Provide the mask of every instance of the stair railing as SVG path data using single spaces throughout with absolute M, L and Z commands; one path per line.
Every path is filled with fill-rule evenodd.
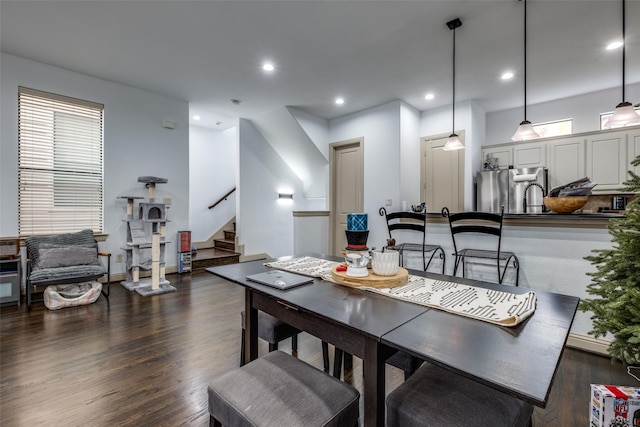
M 214 203 L 209 206 L 208 205 L 208 209 L 212 209 L 213 208 L 219 204 L 227 199 L 232 193 L 236 191 L 236 187 L 235 187 L 227 193 Z

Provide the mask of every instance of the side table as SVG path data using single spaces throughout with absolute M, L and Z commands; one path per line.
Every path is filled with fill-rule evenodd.
M 0 306 L 13 305 L 13 304 L 20 305 L 20 291 L 22 274 L 21 267 L 21 257 L 18 255 L 7 259 L 0 259 Z

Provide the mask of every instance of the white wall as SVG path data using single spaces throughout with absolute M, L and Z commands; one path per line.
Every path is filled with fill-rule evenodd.
M 573 133 L 579 133 L 600 130 L 600 113 L 611 112 L 621 100 L 621 87 L 599 91 L 539 104 L 527 106 L 527 119 L 534 123 L 538 123 L 573 118 Z M 511 137 L 523 118 L 523 108 L 516 108 L 487 114 L 487 132 L 485 145 L 490 145 L 511 142 Z M 640 84 L 627 85 L 625 90 L 626 100 L 635 104 L 640 102 Z
M 386 242 L 387 235 L 386 226 L 383 218 L 379 216 L 378 211 L 384 204 L 385 199 L 392 199 L 394 204 L 388 211 L 400 210 L 400 176 L 398 172 L 401 168 L 400 157 L 400 102 L 396 101 L 384 105 L 330 121 L 330 142 L 336 142 L 359 137 L 364 137 L 364 212 L 368 214 L 369 235 L 368 242 L 369 247 L 382 247 Z
M 408 105 L 403 103 L 400 108 L 400 123 L 401 128 L 400 149 L 400 200 L 394 200 L 394 206 L 401 210 L 402 206 L 402 201 L 407 201 L 409 205 L 413 205 L 421 203 L 420 194 L 420 169 L 421 165 L 420 152 L 420 112 Z
M 291 255 L 293 251 L 293 211 L 310 209 L 303 197 L 303 183 L 248 120 L 240 119 L 238 129 L 238 156 L 239 162 L 236 219 L 237 217 L 237 234 L 240 245 L 244 245 L 244 255 L 253 255 L 265 253 L 272 257 Z M 283 190 L 294 193 L 294 200 L 278 200 L 278 192 Z
M 190 183 L 189 192 L 190 196 L 189 219 L 192 241 L 206 241 L 236 215 L 236 193 L 231 194 L 228 199 L 222 202 L 212 209 L 207 208 L 236 186 L 237 162 L 237 127 L 231 128 L 224 131 L 220 131 L 192 124 L 190 128 L 189 143 L 189 171 Z
M 188 106 L 186 102 L 174 99 L 14 56 L 2 53 L 0 63 L 0 81 L 2 89 L 0 96 L 1 115 L 0 144 L 0 236 L 14 236 L 18 234 L 17 137 L 17 101 L 18 85 L 104 104 L 104 232 L 109 236 L 100 246 L 101 250 L 118 254 L 126 239 L 124 219 L 126 215 L 126 201 L 117 197 L 125 195 L 147 196 L 148 192 L 144 185 L 137 182 L 138 177 L 147 175 L 167 178 L 169 183 L 157 185 L 157 199 L 172 198 L 172 204 L 168 214 L 167 235 L 173 242 L 167 245 L 167 254 L 176 254 L 175 234 L 179 230 L 189 229 L 189 151 Z M 176 123 L 176 129 L 169 130 L 162 127 L 162 120 L 170 120 Z M 112 272 L 124 272 L 124 264 L 112 262 Z M 167 266 L 174 266 L 178 263 L 176 257 L 167 255 Z

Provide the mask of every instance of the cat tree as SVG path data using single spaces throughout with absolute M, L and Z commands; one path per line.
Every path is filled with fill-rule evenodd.
M 149 176 L 138 177 L 138 182 L 145 183 L 150 195 L 147 200 L 139 196 L 122 196 L 118 197 L 127 200 L 127 235 L 124 249 L 126 254 L 126 279 L 120 283 L 128 290 L 133 290 L 144 296 L 159 294 L 176 290 L 165 277 L 165 245 L 170 242 L 166 240 L 166 229 L 168 205 L 156 199 L 156 184 L 167 183 L 168 179 Z M 140 279 L 140 270 L 151 271 L 151 276 Z M 137 204 L 136 212 L 136 200 L 140 200 Z

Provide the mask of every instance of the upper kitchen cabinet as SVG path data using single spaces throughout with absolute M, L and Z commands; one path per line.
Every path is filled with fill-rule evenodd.
M 485 163 L 490 159 L 494 159 L 493 162 L 494 169 L 506 169 L 513 164 L 512 162 L 513 154 L 513 150 L 512 146 L 490 146 L 482 148 L 482 155 L 483 163 Z M 483 169 L 487 169 L 484 166 L 483 164 Z
M 633 167 L 629 164 L 638 156 L 640 156 L 640 129 L 636 129 L 628 133 L 628 142 L 629 154 L 627 164 L 627 170 L 633 170 L 636 174 L 640 175 L 640 165 Z
M 585 177 L 585 137 L 572 137 L 547 142 L 548 160 L 549 188 L 551 188 L 571 182 L 581 178 Z
M 587 136 L 586 143 L 586 175 L 590 177 L 593 182 L 598 183 L 593 192 L 608 192 L 620 190 L 627 176 L 627 171 L 629 168 L 629 163 L 627 160 L 627 131 L 616 131 L 600 134 L 596 134 Z
M 520 143 L 513 146 L 513 164 L 514 168 L 526 168 L 543 167 L 547 166 L 546 159 L 546 143 L 542 142 L 530 142 L 526 143 Z

